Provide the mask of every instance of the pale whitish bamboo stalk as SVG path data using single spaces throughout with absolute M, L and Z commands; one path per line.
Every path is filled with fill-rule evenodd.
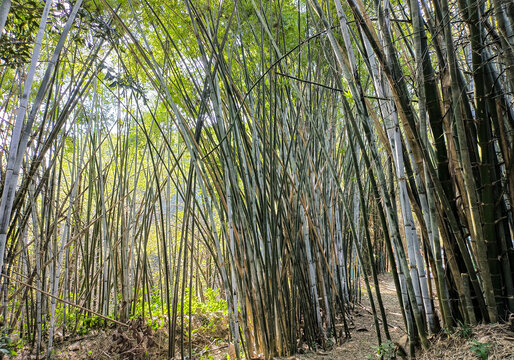
M 20 120 L 19 135 L 15 128 L 13 139 L 15 146 L 13 150 L 15 157 L 12 170 L 9 174 L 9 165 L 4 188 L 4 193 L 0 205 L 0 269 L 3 264 L 3 260 L 5 249 L 6 235 L 3 230 L 3 226 L 7 227 L 10 219 L 14 197 L 14 187 L 16 186 L 23 157 L 26 150 L 29 138 L 31 134 L 34 121 L 48 89 L 51 85 L 51 76 L 54 70 L 59 56 L 64 46 L 68 34 L 73 24 L 74 20 L 83 0 L 78 0 L 74 5 L 71 11 L 68 19 L 61 33 L 57 44 L 51 58 L 49 59 L 47 67 L 35 98 L 25 126 L 23 128 L 23 122 L 27 108 L 20 109 L 17 120 Z M 45 20 L 48 14 L 44 9 L 43 15 Z M 43 20 L 40 26 L 40 30 L 44 31 Z M 33 56 L 34 64 L 39 56 Z M 36 46 L 40 40 L 38 32 L 38 38 Z M 9 175 L 9 182 L 7 180 Z
M 40 244 L 40 236 L 36 204 L 34 194 L 34 184 L 32 181 L 29 188 L 29 200 L 31 205 L 32 227 L 32 231 L 34 240 L 35 254 L 35 269 L 36 287 L 41 290 L 41 267 Z M 41 351 L 42 329 L 42 320 L 41 297 L 41 293 L 36 291 L 36 329 L 37 333 L 36 340 L 36 357 L 38 358 Z
M 25 151 L 22 132 L 30 94 L 35 73 L 40 54 L 48 16 L 50 8 L 52 4 L 52 0 L 48 0 L 45 5 L 43 11 L 30 65 L 25 82 L 11 139 L 9 149 L 9 153 L 2 195 L 0 203 L 0 271 L 3 269 L 4 257 L 7 238 L 7 233 L 11 216 L 12 206 L 14 199 L 14 194 L 17 183 L 22 158 Z
M 232 293 L 228 296 L 232 296 L 232 300 L 231 304 L 233 308 L 232 309 L 234 316 L 234 328 L 235 332 L 233 336 L 234 345 L 237 357 L 239 358 L 239 320 L 237 304 L 238 304 L 237 285 L 238 282 L 236 277 L 235 268 L 235 264 L 233 261 L 230 267 L 231 275 L 232 289 Z M 230 181 L 227 177 L 226 181 L 227 203 L 227 216 L 228 224 L 229 246 L 231 255 L 234 262 L 236 258 L 235 249 L 235 240 L 233 220 L 232 205 L 232 198 L 230 186 Z M 226 165 L 225 170 L 228 174 L 228 168 Z
M 387 132 L 391 147 L 395 156 L 395 167 L 399 191 L 400 203 L 402 211 L 402 217 L 408 252 L 409 265 L 416 295 L 416 300 L 421 312 L 425 312 L 423 305 L 419 279 L 420 279 L 418 265 L 416 259 L 416 243 L 419 244 L 417 236 L 408 195 L 404 169 L 403 164 L 403 153 L 396 113 L 389 113 L 385 118 L 397 119 L 393 121 L 389 120 L 389 126 L 386 125 Z
M 130 258 L 131 250 L 129 243 L 131 227 L 135 204 L 128 210 L 124 207 L 131 203 L 130 194 L 128 192 L 126 199 L 124 196 L 121 206 L 123 212 L 122 217 L 122 231 L 120 243 L 121 259 L 121 267 L 124 275 L 121 280 L 122 292 L 121 290 L 122 300 L 121 310 L 119 315 L 120 321 L 126 321 L 129 316 L 130 303 L 131 271 L 131 265 Z M 126 123 L 126 137 L 128 142 L 128 140 L 131 128 L 127 112 Z M 129 176 L 126 176 L 124 186 L 125 190 L 129 192 L 130 185 Z M 127 158 L 126 167 L 127 175 L 130 174 L 131 169 L 133 168 L 132 163 L 129 163 Z M 133 163 L 136 164 L 137 152 L 135 153 Z M 171 219 L 169 222 L 169 228 L 171 228 Z M 170 299 L 165 299 L 168 304 Z M 134 167 L 134 173 L 136 172 L 135 165 Z
M 416 247 L 415 243 L 418 242 L 410 201 L 408 196 L 404 165 L 403 152 L 399 127 L 398 116 L 391 101 L 383 103 L 385 115 L 384 119 L 386 131 L 393 155 L 398 185 L 401 210 L 405 236 L 407 245 L 409 265 L 417 302 L 421 313 L 425 314 L 419 280 L 419 271 L 416 259 Z M 375 74 L 375 87 L 380 98 L 392 98 L 391 90 L 386 86 L 382 88 L 382 80 L 379 74 Z M 390 26 L 388 12 L 389 4 L 387 0 L 384 4 L 384 19 L 386 26 Z
M 232 194 L 230 181 L 229 169 L 226 164 L 224 169 L 226 177 L 225 181 L 227 208 L 228 234 L 229 249 L 232 260 L 230 265 L 231 287 L 226 289 L 226 291 L 230 291 L 228 297 L 232 297 L 230 303 L 232 307 L 233 325 L 233 339 L 236 355 L 239 359 L 239 330 L 238 301 L 238 282 L 236 277 L 235 266 L 236 257 L 235 250 L 235 245 L 234 224 L 232 202 Z M 218 126 L 222 134 L 224 133 L 224 126 L 222 118 L 218 118 Z
M 497 22 L 500 35 L 500 39 L 503 50 L 500 54 L 503 58 L 506 64 L 505 69 L 510 83 L 511 91 L 514 90 L 514 62 L 513 58 L 514 52 L 514 19 L 513 10 L 507 11 L 509 4 L 508 1 L 496 0 L 492 0 L 492 9 Z M 510 6 L 512 9 L 512 4 Z
M 353 189 L 353 222 L 355 229 L 354 236 L 355 238 L 352 252 L 354 253 L 354 257 L 357 255 L 356 251 L 360 251 L 356 247 L 361 245 L 360 236 L 359 215 L 360 211 L 360 207 L 358 190 L 356 184 L 354 184 Z M 356 272 L 357 277 L 356 284 L 359 282 L 360 271 Z M 365 265 L 360 261 L 359 270 Z M 358 149 L 356 145 L 355 153 L 358 153 Z M 358 167 L 358 163 L 354 166 Z
M 325 327 L 327 331 L 332 331 L 332 315 L 331 306 L 329 305 L 328 290 L 326 283 L 325 274 L 318 266 L 318 272 L 320 280 L 319 282 L 321 295 L 324 305 L 323 317 L 325 322 Z M 313 175 L 313 180 L 312 180 L 314 192 L 315 202 L 315 209 L 317 214 L 324 214 L 321 210 L 323 206 L 324 194 L 321 193 L 319 181 L 323 179 L 320 174 L 317 175 L 321 177 L 317 180 L 318 184 L 314 184 L 314 176 L 316 175 L 316 171 L 312 168 L 311 172 Z M 329 237 L 326 233 L 328 227 L 327 224 L 323 224 L 325 218 L 317 219 L 319 221 L 318 226 L 321 238 L 326 239 Z M 316 250 L 317 255 L 317 259 L 322 259 L 323 255 L 322 255 L 320 246 L 318 246 Z M 326 331 L 327 337 L 331 334 Z
M 56 163 L 52 164 L 52 176 L 50 181 L 51 191 L 51 198 L 52 202 L 51 206 L 54 210 L 48 217 L 53 220 L 50 237 L 48 244 L 48 252 L 51 256 L 50 263 L 49 280 L 50 292 L 52 293 L 57 292 L 58 288 L 60 267 L 60 263 L 58 263 L 61 258 L 57 241 L 58 241 L 58 227 L 60 214 L 59 199 L 59 195 L 61 190 L 62 156 L 63 156 L 58 144 L 54 144 L 53 154 L 56 159 L 60 157 L 61 161 L 58 168 Z M 49 360 L 53 354 L 53 334 L 55 322 L 55 315 L 56 299 L 53 297 L 49 298 L 50 304 L 50 313 L 49 334 L 46 357 Z
M 143 159 L 145 159 L 148 146 L 145 146 L 140 160 L 136 151 L 133 162 L 134 179 L 133 182 L 132 197 L 129 201 L 131 205 L 130 207 L 129 220 L 129 227 L 127 231 L 127 246 L 130 241 L 130 249 L 127 260 L 127 268 L 129 271 L 127 278 L 127 282 L 130 287 L 134 289 L 137 288 L 137 265 L 138 259 L 135 258 L 136 240 L 137 232 L 138 214 L 136 214 L 136 205 L 138 190 L 138 185 L 142 171 Z M 135 307 L 136 298 L 130 298 L 130 291 L 127 294 L 127 302 L 128 300 L 127 308 L 130 308 L 130 304 L 132 300 L 134 309 Z M 140 143 L 138 132 L 136 131 L 135 147 L 137 149 Z
M 2 36 L 5 25 L 8 15 L 11 5 L 11 0 L 2 0 L 1 4 L 0 5 L 0 39 Z
M 432 296 L 429 294 L 427 273 L 425 269 L 425 265 L 421 251 L 421 239 L 416 235 L 417 241 L 414 242 L 416 262 L 423 299 L 424 308 L 426 313 L 428 327 L 431 332 L 434 333 L 436 329 L 435 319 L 432 304 Z M 421 205 L 422 213 L 427 229 L 430 224 L 429 209 L 425 189 L 425 185 L 421 179 L 421 176 L 419 170 L 415 161 L 411 162 L 415 176 L 415 178 Z M 433 238 L 431 226 L 430 227 L 430 232 L 428 233 L 429 243 L 432 243 L 432 238 Z M 406 142 L 407 152 L 412 160 L 412 152 Z
M 431 181 L 427 176 L 427 181 L 429 185 L 427 188 L 427 194 L 432 231 L 432 241 L 431 246 L 434 256 L 434 261 L 436 266 L 436 270 L 438 278 L 437 284 L 439 291 L 438 291 L 441 303 L 442 312 L 443 312 L 445 326 L 451 331 L 452 329 L 452 322 L 450 318 L 450 310 L 448 302 L 449 296 L 448 288 L 443 267 L 443 262 L 438 224 L 434 195 Z
M 28 226 L 25 224 L 22 229 L 18 229 L 21 233 L 19 242 L 21 247 L 21 273 L 22 275 L 18 275 L 18 279 L 23 282 L 23 277 L 29 277 L 31 268 L 30 264 L 28 251 L 27 246 L 27 240 Z M 19 318 L 22 319 L 20 325 L 20 337 L 23 337 L 24 327 L 27 329 L 27 338 L 30 338 L 29 331 L 30 322 L 28 320 L 26 326 L 23 322 L 25 312 L 27 312 L 27 320 L 29 314 L 30 308 L 27 306 L 21 306 L 21 313 L 19 310 Z M 21 298 L 22 303 L 26 297 L 28 293 L 29 289 L 27 288 Z M 30 212 L 30 204 L 27 204 L 27 211 Z M 16 313 L 12 318 L 16 319 Z M 13 327 L 16 325 L 13 321 Z M 21 285 L 19 282 L 17 286 Z
M 103 297 L 102 300 L 103 307 L 102 311 L 105 316 L 108 316 L 109 312 L 109 297 L 110 299 L 109 274 L 108 272 L 110 259 L 110 237 L 107 219 L 105 199 L 104 170 L 102 164 L 102 151 L 100 150 L 95 156 L 97 160 L 96 161 L 99 186 L 99 202 L 101 214 L 101 233 L 103 254 L 102 257 L 103 264 L 102 283 L 102 293 Z M 96 115 L 95 123 L 96 125 L 95 134 L 93 135 L 95 139 L 101 139 L 101 131 L 99 127 L 100 119 L 98 119 L 98 115 Z
M 419 81 L 423 76 L 422 60 L 423 54 L 421 54 L 420 43 L 418 39 L 420 35 L 418 30 L 415 29 L 415 45 L 417 59 L 416 64 L 416 78 L 418 82 L 419 113 L 420 131 L 422 140 L 427 147 L 428 145 L 426 126 L 426 101 L 425 97 L 424 84 L 423 80 Z M 416 262 L 424 305 L 426 313 L 429 330 L 433 333 L 436 329 L 435 320 L 432 307 L 431 297 L 429 293 L 426 274 L 425 267 L 421 253 L 420 244 L 420 238 L 414 242 Z M 425 183 L 422 181 L 420 172 L 408 142 L 405 142 L 407 151 L 410 156 L 412 166 L 418 191 L 419 198 L 424 222 L 426 226 L 428 239 L 431 244 L 433 236 L 429 209 L 427 199 Z M 419 9 L 413 11 L 417 14 L 413 15 L 414 22 L 419 21 L 418 16 L 420 16 Z M 423 24 L 418 24 L 418 28 L 422 28 Z M 426 163 L 424 163 L 424 168 L 426 172 Z M 389 90 L 388 96 L 392 95 Z M 386 22 L 390 21 L 387 18 Z
M 309 228 L 306 217 L 304 208 L 300 206 L 300 216 L 302 223 L 302 231 L 303 239 L 305 246 L 305 250 L 307 261 L 308 273 L 308 277 L 311 295 L 311 301 L 313 302 L 317 325 L 319 329 L 322 329 L 321 317 L 319 303 L 318 293 L 316 283 L 316 273 L 314 261 L 312 255 L 311 243 L 309 236 Z
M 421 140 L 428 149 L 427 121 L 426 106 L 426 99 L 423 76 L 424 76 L 423 67 L 423 57 L 429 54 L 423 54 L 421 46 L 421 37 L 424 33 L 423 23 L 419 7 L 417 0 L 411 0 L 411 9 L 413 21 L 416 62 L 415 75 L 418 88 L 419 118 L 419 129 Z M 419 196 L 423 218 L 427 231 L 428 240 L 431 245 L 433 238 L 429 206 L 428 208 L 427 193 L 428 189 L 426 189 L 425 184 L 422 180 L 420 172 L 413 155 L 408 142 L 406 142 L 407 152 L 410 156 L 411 161 Z M 428 291 L 425 269 L 418 241 L 416 252 L 416 261 L 420 277 L 420 281 L 429 329 L 434 334 L 436 327 L 432 306 L 431 297 Z M 427 172 L 426 163 L 424 163 L 424 171 Z M 429 176 L 426 176 L 427 181 Z
M 420 197 L 423 215 L 428 234 L 428 238 L 436 266 L 438 292 L 445 326 L 450 330 L 452 326 L 450 316 L 450 310 L 447 302 L 448 292 L 442 267 L 441 256 L 441 249 L 439 241 L 439 231 L 436 217 L 433 190 L 432 182 L 429 176 L 425 176 L 425 182 L 422 181 L 419 171 L 415 171 L 416 175 L 416 182 L 420 191 Z M 416 61 L 416 82 L 418 86 L 419 111 L 420 127 L 420 136 L 424 146 L 428 149 L 430 145 L 428 140 L 427 123 L 427 103 L 425 87 L 425 72 L 432 72 L 430 59 L 427 50 L 427 43 L 423 20 L 419 3 L 417 0 L 411 0 L 409 3 L 411 8 L 414 38 Z M 434 332 L 436 326 L 434 321 L 429 319 L 430 330 Z M 428 172 L 427 165 L 425 159 L 423 171 L 426 175 Z M 417 168 L 415 161 L 411 155 L 413 167 Z
M 337 266 L 339 273 L 340 280 L 342 284 L 344 299 L 345 302 L 348 302 L 349 296 L 348 289 L 346 267 L 347 269 L 346 262 L 346 257 L 344 253 L 343 240 L 343 233 L 341 225 L 341 219 L 339 215 L 339 209 L 337 209 L 335 219 L 336 217 L 336 235 L 335 237 L 337 249 Z

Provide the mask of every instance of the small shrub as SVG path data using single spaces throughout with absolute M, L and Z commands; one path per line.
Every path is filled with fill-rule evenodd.
M 84 335 L 88 333 L 90 329 L 97 329 L 102 327 L 105 323 L 105 321 L 101 318 L 97 316 L 92 316 L 94 317 L 86 317 L 82 319 L 82 321 L 81 326 L 77 329 L 77 333 L 80 335 Z
M 489 342 L 485 343 L 483 343 L 475 340 L 473 341 L 472 342 L 471 351 L 482 360 L 487 360 L 489 355 L 490 347 L 491 344 Z
M 464 323 L 460 322 L 459 323 L 459 327 L 457 331 L 457 334 L 463 338 L 468 339 L 472 336 L 472 328 L 468 325 Z
M 396 345 L 390 340 L 381 344 L 379 345 L 381 346 L 376 347 L 376 357 L 380 358 L 381 359 L 396 359 L 397 353 L 397 349 Z M 374 357 L 372 355 L 368 355 L 366 359 L 370 360 Z
M 11 340 L 9 336 L 7 334 L 3 333 L 0 337 L 0 358 L 3 358 L 4 355 L 13 356 L 17 355 L 16 351 L 13 350 L 14 345 L 13 345 Z

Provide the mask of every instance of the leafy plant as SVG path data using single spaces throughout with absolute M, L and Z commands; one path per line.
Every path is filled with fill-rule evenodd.
M 381 359 L 396 359 L 397 351 L 397 349 L 394 343 L 390 340 L 381 344 L 379 345 L 381 346 L 376 347 L 376 356 Z M 367 359 L 371 359 L 373 357 L 370 355 L 368 355 Z
M 17 355 L 16 351 L 13 350 L 14 344 L 13 346 L 12 341 L 10 338 L 6 333 L 2 333 L 0 337 L 0 354 L 2 358 L 3 356 L 4 355 L 13 356 Z
M 484 360 L 488 359 L 488 357 L 490 349 L 491 344 L 489 342 L 485 343 L 483 343 L 475 340 L 473 341 L 472 342 L 471 351 L 477 356 L 481 359 Z
M 469 339 L 472 335 L 472 328 L 468 325 L 464 323 L 460 322 L 459 323 L 459 327 L 457 331 L 458 335 L 466 339 Z
M 78 328 L 77 332 L 79 335 L 83 335 L 88 334 L 89 330 L 98 328 L 102 327 L 104 323 L 102 318 L 95 316 L 91 317 L 85 317 L 82 321 L 82 325 Z

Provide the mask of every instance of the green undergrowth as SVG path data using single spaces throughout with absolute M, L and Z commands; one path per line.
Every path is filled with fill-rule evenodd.
M 182 302 L 176 303 L 176 313 L 179 319 L 183 316 L 186 323 L 190 315 L 197 322 L 201 322 L 200 329 L 197 328 L 192 331 L 206 330 L 215 328 L 219 318 L 226 318 L 228 312 L 227 303 L 221 296 L 218 290 L 208 288 L 203 295 L 203 299 L 201 299 L 195 294 L 191 295 L 190 289 L 186 289 Z M 130 319 L 144 318 L 148 324 L 155 330 L 166 326 L 168 318 L 166 300 L 157 295 L 150 296 L 150 302 L 147 301 L 143 302 L 141 296 Z
M 222 298 L 219 290 L 208 288 L 203 293 L 201 297 L 196 294 L 192 294 L 187 288 L 183 300 L 175 305 L 179 328 L 183 315 L 186 332 L 189 330 L 189 319 L 191 315 L 192 334 L 206 334 L 225 333 L 228 328 L 226 321 L 228 310 L 226 300 Z M 131 310 L 128 321 L 141 319 L 155 331 L 168 326 L 168 315 L 166 299 L 161 297 L 157 291 L 153 291 L 149 297 L 146 293 L 139 296 L 135 306 Z M 113 324 L 96 315 L 85 315 L 79 310 L 71 309 L 67 307 L 64 321 L 64 307 L 60 303 L 56 309 L 56 318 L 58 323 L 66 322 L 66 328 L 68 332 L 75 332 L 80 335 L 84 335 L 95 329 L 105 328 Z M 110 317 L 120 320 L 119 314 L 111 314 Z M 47 330 L 44 322 L 43 322 L 43 331 Z M 120 298 L 117 303 L 122 303 Z M 172 316 L 174 312 L 170 309 Z
M 367 355 L 367 359 L 370 360 L 374 358 L 385 359 L 396 359 L 398 355 L 398 347 L 390 340 L 380 344 L 380 346 L 376 347 L 376 351 L 375 356 L 371 355 Z
M 486 342 L 485 343 L 474 340 L 471 342 L 471 346 L 470 348 L 471 352 L 479 358 L 483 360 L 489 359 L 488 358 L 489 354 L 491 345 L 490 343 Z
M 16 344 L 12 342 L 11 338 L 7 335 L 7 334 L 3 333 L 0 336 L 0 360 L 5 355 L 9 356 L 13 356 L 17 355 L 17 353 L 14 348 L 17 348 Z

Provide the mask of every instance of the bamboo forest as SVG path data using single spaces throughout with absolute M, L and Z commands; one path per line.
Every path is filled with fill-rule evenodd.
M 514 0 L 0 0 L 0 359 L 417 359 L 514 359 Z

